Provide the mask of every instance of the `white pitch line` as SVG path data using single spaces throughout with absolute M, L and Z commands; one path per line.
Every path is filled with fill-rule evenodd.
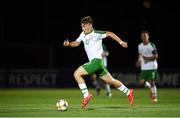
M 89 107 L 89 109 L 94 108 L 92 109 L 99 111 L 97 110 L 110 111 L 131 111 L 129 110 L 136 111 L 156 111 L 154 112 L 159 111 L 180 111 L 180 108 L 176 108 L 174 107 L 175 108 L 170 107 L 172 108 L 156 108 L 158 107 L 150 108 L 144 108 L 146 107 L 142 108 L 138 108 L 136 107 L 132 109 L 130 108 L 122 108 L 124 107 L 118 108 L 107 108 L 109 107 L 105 108 L 103 107 L 89 106 L 88 108 L 87 106 L 87 110 Z M 24 110 L 22 109 L 27 110 L 52 110 L 56 109 L 55 107 L 53 108 L 54 107 L 46 108 L 42 108 L 26 107 L 0 107 L 0 110 Z M 74 107 L 69 107 L 69 109 L 80 109 L 80 107 L 78 107 L 72 106 Z

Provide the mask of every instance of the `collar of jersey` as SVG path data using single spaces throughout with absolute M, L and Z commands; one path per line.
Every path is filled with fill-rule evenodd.
M 86 35 L 91 33 L 95 30 L 93 28 L 91 32 L 90 30 L 90 32 L 85 34 Z

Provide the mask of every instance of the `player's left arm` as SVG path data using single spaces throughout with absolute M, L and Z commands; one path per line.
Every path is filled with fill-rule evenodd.
M 106 36 L 111 38 L 120 44 L 122 47 L 127 48 L 128 47 L 127 42 L 124 41 L 114 33 L 112 32 L 107 31 L 106 34 Z
M 148 56 L 143 56 L 143 59 L 150 61 L 155 61 L 153 60 L 158 59 L 158 54 L 155 54 L 155 55 L 147 57 Z

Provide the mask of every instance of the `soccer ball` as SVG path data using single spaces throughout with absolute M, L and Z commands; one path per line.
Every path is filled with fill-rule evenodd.
M 57 107 L 58 111 L 66 111 L 68 108 L 68 102 L 67 101 L 63 99 L 59 99 L 56 104 L 56 109 Z

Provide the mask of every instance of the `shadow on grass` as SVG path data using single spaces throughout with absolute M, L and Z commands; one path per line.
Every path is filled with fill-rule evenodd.
M 108 110 L 137 110 L 138 108 L 133 106 L 133 107 L 128 106 L 130 107 L 126 106 L 128 107 L 124 106 L 109 106 L 105 107 L 101 107 L 105 110 L 107 109 Z

